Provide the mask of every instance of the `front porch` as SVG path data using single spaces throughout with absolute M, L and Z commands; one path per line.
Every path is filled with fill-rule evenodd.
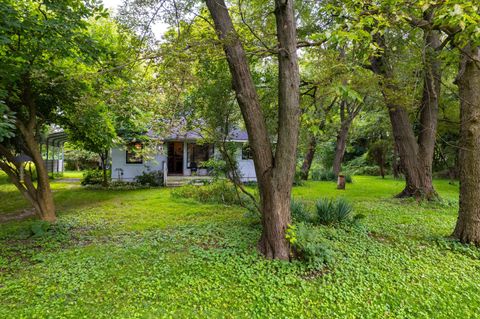
M 172 175 L 167 175 L 165 178 L 165 186 L 170 187 L 177 187 L 189 184 L 196 185 L 201 186 L 199 185 L 204 185 L 205 183 L 209 183 L 214 179 L 210 176 L 194 176 Z
M 167 157 L 166 170 L 168 178 L 179 177 L 177 178 L 186 177 L 208 177 L 208 169 L 202 167 L 202 163 L 208 160 L 214 156 L 214 149 L 213 144 L 197 144 L 196 141 L 181 140 L 179 141 L 172 140 L 166 142 L 167 151 Z

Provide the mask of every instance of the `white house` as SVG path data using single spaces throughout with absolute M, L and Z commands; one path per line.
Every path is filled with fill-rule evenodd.
M 143 146 L 142 142 L 134 142 L 127 146 L 119 146 L 111 150 L 112 165 L 112 181 L 134 181 L 136 176 L 140 176 L 143 172 L 162 171 L 167 171 L 167 177 L 172 176 L 208 176 L 208 169 L 200 167 L 203 162 L 208 160 L 218 154 L 214 145 L 204 143 L 201 135 L 193 131 L 184 133 L 172 134 L 165 138 L 161 138 L 161 145 L 153 157 L 147 160 L 132 149 L 142 150 Z M 231 133 L 229 141 L 238 144 L 238 146 L 236 154 L 240 173 L 243 181 L 256 181 L 256 176 L 250 148 L 248 146 L 248 137 L 246 132 L 237 130 Z

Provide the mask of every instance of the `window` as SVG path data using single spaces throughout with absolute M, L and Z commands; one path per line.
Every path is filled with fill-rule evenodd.
M 244 143 L 242 147 L 242 160 L 249 160 L 253 159 L 253 151 L 248 143 Z
M 188 145 L 188 154 L 189 166 L 192 166 L 192 163 L 195 163 L 194 166 L 199 167 L 203 162 L 208 161 L 213 153 L 213 146 L 210 144 L 204 144 L 202 145 L 191 143 L 189 144 Z
M 136 143 L 132 143 L 127 146 L 126 157 L 126 163 L 129 164 L 142 164 L 143 162 L 143 157 L 141 153 L 141 152 L 143 148 L 143 144 L 139 142 L 134 142 Z

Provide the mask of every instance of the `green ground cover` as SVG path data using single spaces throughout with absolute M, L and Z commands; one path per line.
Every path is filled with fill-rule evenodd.
M 354 184 L 347 184 L 347 191 L 337 191 L 332 182 L 308 182 L 303 186 L 294 188 L 294 196 L 312 203 L 320 197 L 345 197 L 353 204 L 355 212 L 365 215 L 362 229 L 315 227 L 314 231 L 324 237 L 332 252 L 333 262 L 323 269 L 313 270 L 300 261 L 290 263 L 266 261 L 256 253 L 255 246 L 260 230 L 258 220 L 239 207 L 199 203 L 192 200 L 170 197 L 170 189 L 151 189 L 118 191 L 84 190 L 76 183 L 56 181 L 52 183 L 59 214 L 59 224 L 42 234 L 37 231 L 42 225 L 33 220 L 0 224 L 0 318 L 193 318 L 471 318 L 477 315 L 480 301 L 480 251 L 476 248 L 457 244 L 447 238 L 454 226 L 458 204 L 458 187 L 445 181 L 436 181 L 436 186 L 443 199 L 441 203 L 427 204 L 392 199 L 392 195 L 401 190 L 404 182 L 372 177 L 354 177 Z M 0 213 L 8 213 L 23 209 L 26 204 L 4 177 L 0 177 Z

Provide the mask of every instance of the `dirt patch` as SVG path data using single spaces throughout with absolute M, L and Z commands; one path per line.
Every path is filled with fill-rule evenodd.
M 26 219 L 35 216 L 35 210 L 33 209 L 26 209 L 19 212 L 12 213 L 8 214 L 0 215 L 0 224 L 5 223 L 12 221 L 18 221 Z
M 390 243 L 392 240 L 393 239 L 385 235 L 375 232 L 374 233 L 373 231 L 368 233 L 368 236 L 380 242 L 385 243 Z

